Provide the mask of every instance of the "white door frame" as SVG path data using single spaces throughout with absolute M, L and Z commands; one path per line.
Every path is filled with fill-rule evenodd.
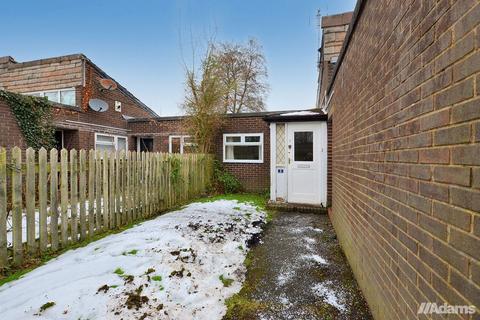
M 317 200 L 314 204 L 326 206 L 327 202 L 327 171 L 328 163 L 327 148 L 328 144 L 327 123 L 326 121 L 307 121 L 303 122 L 285 122 L 286 144 L 285 142 L 286 152 L 288 153 L 288 148 L 290 133 L 293 128 L 296 127 L 296 124 L 301 124 L 307 126 L 318 127 L 318 132 L 317 137 L 315 142 L 318 150 L 316 154 L 318 158 L 317 181 L 318 181 L 317 190 L 318 195 Z M 277 170 L 276 157 L 276 122 L 272 122 L 270 125 L 270 200 L 275 202 L 277 198 L 276 190 L 277 190 L 276 180 Z M 290 167 L 289 163 L 293 154 L 288 154 L 288 159 L 285 168 L 287 171 L 286 177 L 287 185 L 287 195 L 285 201 L 287 202 L 291 202 L 290 187 L 289 185 Z

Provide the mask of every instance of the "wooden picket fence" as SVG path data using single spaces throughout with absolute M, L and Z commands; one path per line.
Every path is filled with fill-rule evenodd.
M 211 183 L 213 157 L 211 155 L 197 154 L 167 154 L 163 153 L 111 152 L 76 150 L 46 150 L 42 148 L 38 152 L 30 148 L 25 150 L 15 147 L 9 151 L 0 147 L 0 269 L 21 265 L 26 258 L 37 256 L 49 251 L 54 252 L 65 248 L 79 241 L 89 240 L 94 235 L 151 217 L 201 195 Z

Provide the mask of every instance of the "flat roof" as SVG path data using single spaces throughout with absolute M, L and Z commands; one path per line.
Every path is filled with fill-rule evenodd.
M 237 118 L 260 117 L 264 117 L 279 115 L 287 113 L 301 112 L 314 110 L 313 108 L 308 110 L 293 110 L 271 111 L 256 112 L 240 113 L 236 113 L 234 114 L 230 113 L 224 115 L 228 118 Z M 153 120 L 158 121 L 170 121 L 179 120 L 189 117 L 182 114 L 182 116 L 161 116 L 150 118 L 140 118 L 128 119 L 127 121 L 132 123 L 139 122 L 148 122 Z

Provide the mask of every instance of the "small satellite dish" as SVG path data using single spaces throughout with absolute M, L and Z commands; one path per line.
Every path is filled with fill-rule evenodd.
M 101 85 L 103 89 L 108 90 L 112 91 L 113 90 L 117 89 L 117 85 L 116 82 L 111 79 L 107 78 L 104 78 L 99 80 L 100 84 Z
M 108 110 L 108 103 L 100 99 L 90 99 L 89 102 L 89 106 L 93 111 L 100 112 L 104 112 Z

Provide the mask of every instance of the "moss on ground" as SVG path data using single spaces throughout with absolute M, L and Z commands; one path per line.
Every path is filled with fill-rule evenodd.
M 250 193 L 240 193 L 236 194 L 223 194 L 211 196 L 199 199 L 195 202 L 211 202 L 219 200 L 236 200 L 240 203 L 249 203 L 254 205 L 261 210 L 265 210 L 266 206 L 267 200 L 264 195 L 260 194 Z
M 224 287 L 228 287 L 232 285 L 231 284 L 235 281 L 233 279 L 224 277 L 225 276 L 221 275 L 219 276 L 219 280 L 223 283 Z
M 265 276 L 267 269 L 266 261 L 264 258 L 266 249 L 262 246 L 253 246 L 248 252 L 243 263 L 247 270 L 245 282 L 243 284 L 241 291 L 226 300 L 227 311 L 223 319 L 225 320 L 254 319 L 258 313 L 269 308 L 267 303 L 258 301 L 252 298 L 252 294 L 260 283 L 261 279 Z M 256 205 L 264 211 L 266 201 L 263 197 L 263 208 L 260 204 Z M 242 199 L 246 199 L 249 197 L 242 197 Z M 262 196 L 254 195 L 258 197 Z M 271 211 L 266 211 L 269 212 L 274 213 Z
M 265 306 L 263 303 L 244 297 L 240 294 L 237 294 L 227 299 L 225 303 L 227 307 L 227 311 L 223 319 L 225 320 L 244 319 L 254 319 L 258 312 L 265 308 Z

